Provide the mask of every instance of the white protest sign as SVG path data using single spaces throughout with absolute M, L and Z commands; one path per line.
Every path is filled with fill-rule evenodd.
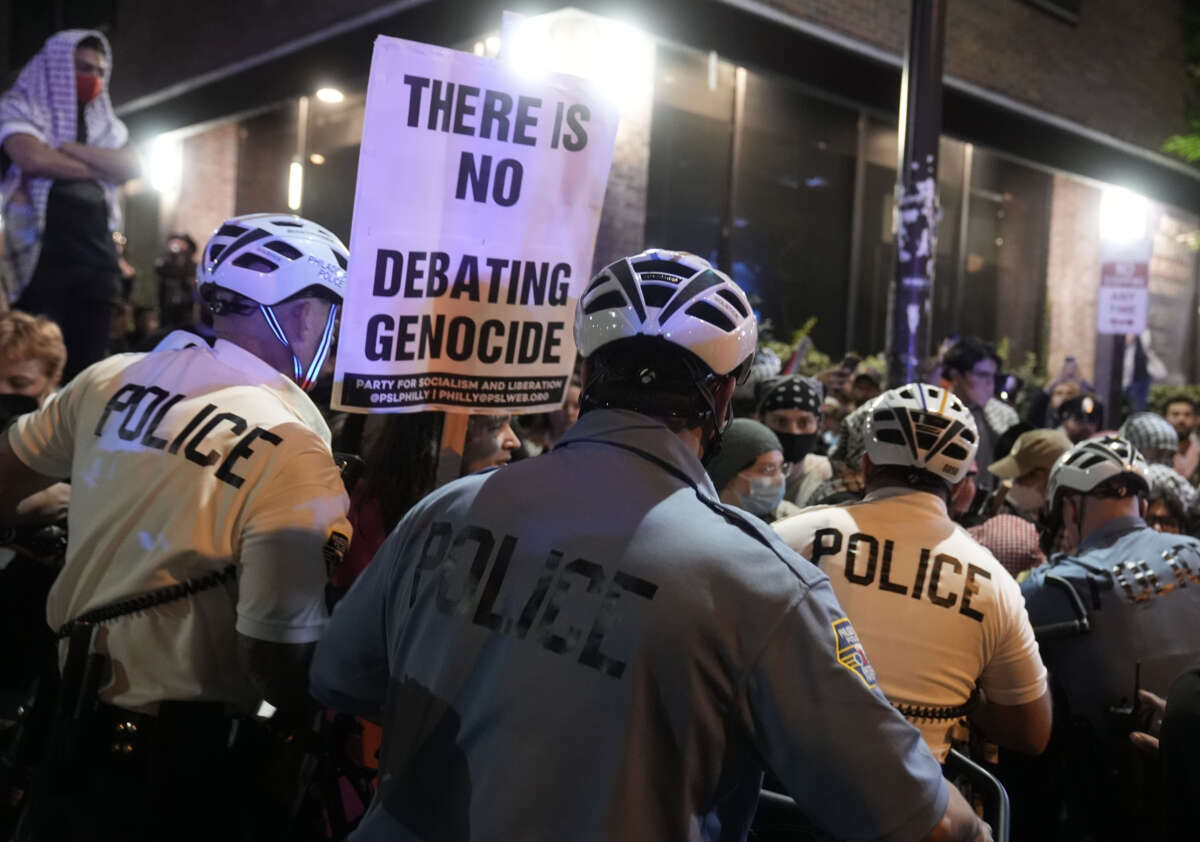
M 356 190 L 346 297 L 335 372 L 333 407 L 353 411 L 404 412 L 426 410 L 528 413 L 561 407 L 576 353 L 573 333 L 576 304 L 587 283 L 616 132 L 618 115 L 584 80 L 559 74 L 525 79 L 504 63 L 452 50 L 382 36 L 376 39 L 371 67 Z
M 1147 328 L 1149 297 L 1149 265 L 1153 244 L 1151 240 L 1136 240 L 1125 243 L 1101 242 L 1101 274 L 1098 301 L 1098 334 L 1142 334 Z

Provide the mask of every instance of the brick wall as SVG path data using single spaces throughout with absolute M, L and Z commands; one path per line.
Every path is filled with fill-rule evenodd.
M 945 73 L 1141 146 L 1158 149 L 1166 137 L 1185 128 L 1185 100 L 1188 92 L 1178 0 L 1086 0 L 1078 25 L 1065 22 L 1021 0 L 948 0 Z M 906 44 L 908 0 L 764 0 L 770 6 L 900 56 Z
M 1055 175 L 1050 217 L 1050 233 L 1046 276 L 1050 331 L 1046 364 L 1052 373 L 1057 373 L 1065 356 L 1075 356 L 1083 374 L 1088 379 L 1095 378 L 1097 300 L 1100 271 L 1099 211 L 1101 192 L 1098 188 L 1062 175 Z
M 235 123 L 226 123 L 188 137 L 183 142 L 183 175 L 178 199 L 163 217 L 164 232 L 181 231 L 189 234 L 201 248 L 221 222 L 234 214 L 237 191 L 238 127 Z
M 1046 275 L 1050 331 L 1046 363 L 1052 374 L 1058 370 L 1064 356 L 1075 355 L 1086 377 L 1093 379 L 1104 374 L 1094 370 L 1097 362 L 1104 364 L 1107 353 L 1099 353 L 1098 346 L 1109 340 L 1096 334 L 1097 300 L 1100 271 L 1101 246 L 1099 228 L 1101 189 L 1066 176 L 1056 174 L 1051 204 L 1049 251 Z M 1197 378 L 1197 350 L 1194 345 L 1197 255 L 1180 236 L 1197 229 L 1197 219 L 1151 202 L 1148 209 L 1148 234 L 1154 241 L 1150 270 L 1148 326 L 1151 332 L 1151 347 L 1168 369 L 1167 382 L 1180 383 Z

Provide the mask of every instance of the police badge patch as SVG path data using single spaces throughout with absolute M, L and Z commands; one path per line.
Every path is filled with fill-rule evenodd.
M 869 689 L 875 689 L 877 679 L 876 672 L 871 664 L 859 639 L 848 618 L 843 617 L 832 623 L 835 639 L 836 656 L 840 664 L 858 676 Z
M 349 544 L 347 536 L 337 531 L 333 531 L 323 548 L 323 554 L 328 577 L 342 563 Z

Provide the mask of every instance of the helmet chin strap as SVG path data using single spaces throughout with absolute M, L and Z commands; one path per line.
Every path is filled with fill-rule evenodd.
M 339 308 L 338 304 L 331 304 L 329 315 L 321 338 L 308 369 L 304 371 L 301 361 L 295 352 L 271 306 L 260 304 L 260 310 L 272 332 L 292 356 L 294 369 L 293 378 L 302 389 L 307 392 L 313 387 L 328 355 L 332 342 L 336 317 Z

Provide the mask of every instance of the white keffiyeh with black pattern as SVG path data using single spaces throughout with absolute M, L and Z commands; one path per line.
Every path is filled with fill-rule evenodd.
M 111 50 L 104 34 L 89 30 L 65 30 L 50 37 L 42 48 L 22 69 L 14 85 L 0 97 L 0 144 L 13 134 L 29 134 L 52 148 L 76 139 L 78 114 L 74 62 L 75 48 L 81 40 L 92 36 L 100 40 L 107 59 L 102 93 L 83 109 L 88 146 L 112 149 L 124 148 L 128 140 L 128 129 L 115 114 L 108 92 L 108 83 L 111 70 Z M 39 256 L 48 198 L 53 182 L 52 178 L 27 176 L 12 162 L 0 183 L 0 210 L 4 217 L 8 254 L 15 278 L 15 289 L 8 290 L 9 300 L 15 300 L 31 280 Z M 116 230 L 121 222 L 116 185 L 101 181 L 108 207 L 110 230 Z

